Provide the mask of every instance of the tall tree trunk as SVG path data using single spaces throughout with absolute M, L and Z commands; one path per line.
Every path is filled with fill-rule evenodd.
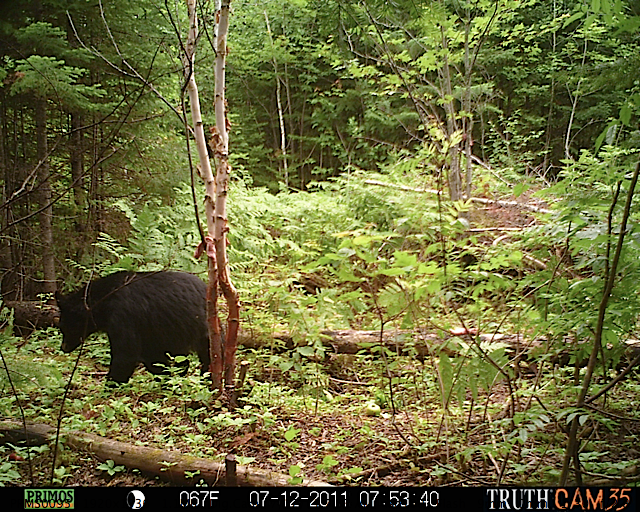
M 11 216 L 11 207 L 7 202 L 13 189 L 12 178 L 11 173 L 9 169 L 6 149 L 7 145 L 5 128 L 6 122 L 5 94 L 0 89 L 0 181 L 2 184 L 2 188 L 0 192 L 0 203 L 3 207 L 0 210 L 0 233 L 4 233 L 0 237 L 0 295 L 9 297 L 13 289 L 13 282 L 15 278 L 13 274 L 13 262 L 11 246 L 11 234 L 6 232 L 8 223 Z
M 195 51 L 198 38 L 198 23 L 196 5 L 196 0 L 186 0 L 189 19 L 189 31 L 183 59 L 183 66 L 186 83 L 186 89 L 189 99 L 193 128 L 200 165 L 200 171 L 205 187 L 205 215 L 207 224 L 206 253 L 208 257 L 208 284 L 206 301 L 207 307 L 207 317 L 210 343 L 211 369 L 212 382 L 215 389 L 222 389 L 223 359 L 222 337 L 217 307 L 218 285 L 217 257 L 215 252 L 214 239 L 215 223 L 214 216 L 216 185 L 212 170 L 208 152 L 204 130 L 197 84 L 195 77 Z M 220 36 L 216 29 L 216 45 Z
M 228 230 L 226 208 L 226 199 L 228 192 L 230 167 L 228 161 L 228 137 L 225 98 L 224 91 L 228 25 L 230 0 L 222 0 L 217 16 L 215 80 L 215 106 L 216 124 L 212 132 L 212 142 L 216 164 L 216 174 L 214 178 L 208 154 L 200 108 L 199 94 L 194 72 L 196 43 L 198 39 L 198 28 L 196 0 L 186 0 L 189 15 L 190 25 L 183 64 L 191 108 L 192 120 L 201 168 L 201 175 L 205 184 L 205 209 L 208 234 L 206 238 L 206 253 L 208 257 L 208 267 L 209 285 L 207 291 L 207 314 L 209 327 L 212 381 L 214 388 L 222 390 L 223 381 L 225 392 L 233 405 L 234 393 L 235 356 L 239 323 L 239 304 L 238 293 L 230 281 L 228 259 L 226 249 L 226 234 Z M 219 286 L 222 290 L 228 305 L 228 315 L 226 337 L 223 343 L 217 304 Z
M 69 114 L 70 134 L 68 143 L 68 147 L 71 172 L 74 201 L 77 208 L 76 225 L 76 229 L 80 232 L 84 232 L 86 228 L 84 214 L 87 200 L 84 179 L 84 140 L 85 136 L 84 129 L 84 119 L 82 111 L 71 111 Z M 66 27 L 67 41 L 70 47 L 74 49 L 80 48 L 80 44 L 77 37 L 74 34 L 74 30 L 69 16 L 65 12 L 60 12 L 59 27 Z
M 86 227 L 96 233 L 102 231 L 103 225 L 103 221 L 101 195 L 101 186 L 103 170 L 100 160 L 100 150 L 101 134 L 99 126 L 94 115 L 93 122 L 93 128 L 91 136 L 91 168 L 89 188 L 87 199 L 88 209 Z
M 459 144 L 454 144 L 453 141 L 458 131 L 458 126 L 453 96 L 452 84 L 448 56 L 448 40 L 444 28 L 441 28 L 444 61 L 441 72 L 442 87 L 441 89 L 444 93 L 444 104 L 447 120 L 447 138 L 449 142 L 449 163 L 448 182 L 451 200 L 456 201 L 462 199 L 462 181 L 460 165 Z
M 30 194 L 24 192 L 28 179 L 29 172 L 25 172 L 26 166 L 21 157 L 25 152 L 19 150 L 22 139 L 21 134 L 22 123 L 21 118 L 22 110 L 13 108 L 11 115 L 8 115 L 7 97 L 4 93 L 0 102 L 2 131 L 2 156 L 0 160 L 3 170 L 3 191 L 1 217 L 2 238 L 0 236 L 0 255 L 3 275 L 0 289 L 4 300 L 24 300 L 24 294 L 25 290 L 24 281 L 26 273 L 24 269 L 25 240 L 32 238 L 25 235 L 26 228 L 24 224 L 10 225 L 15 220 L 26 214 L 28 207 Z
M 545 141 L 543 152 L 544 155 L 541 172 L 543 177 L 546 177 L 548 169 L 550 168 L 553 163 L 550 154 L 551 148 L 552 128 L 552 124 L 554 113 L 554 107 L 556 88 L 555 74 L 552 69 L 551 74 L 550 94 L 546 128 Z M 553 60 L 556 56 L 557 38 L 556 31 L 551 31 L 552 42 L 551 49 L 551 56 Z M 557 13 L 557 4 L 555 0 L 553 2 L 553 19 L 556 19 Z
M 570 116 L 566 130 L 565 143 L 565 159 L 572 159 L 570 149 L 572 140 L 571 135 L 573 123 L 577 109 L 577 105 L 582 94 L 581 87 L 583 80 L 582 76 L 578 81 L 573 96 L 567 86 L 572 105 Z M 581 74 L 583 74 L 586 63 L 586 59 L 588 46 L 588 40 L 585 35 L 584 41 L 581 68 Z
M 281 96 L 281 81 L 279 73 L 277 59 L 276 61 L 275 55 L 272 60 L 276 83 L 276 98 L 280 132 L 280 147 L 283 165 L 283 177 L 286 189 L 288 189 L 289 185 L 288 163 L 287 159 L 286 140 L 286 133 Z M 267 12 L 265 9 L 264 15 L 272 52 L 275 50 L 272 34 Z
M 465 87 L 464 98 L 462 107 L 463 113 L 463 134 L 465 157 L 465 165 L 466 169 L 465 178 L 465 192 L 467 200 L 471 197 L 472 173 L 472 150 L 473 140 L 472 136 L 473 124 L 473 120 L 471 110 L 471 92 L 472 70 L 472 64 L 470 54 L 470 14 L 468 11 L 465 23 L 464 60 L 465 82 Z
M 78 231 L 85 231 L 84 220 L 82 214 L 84 211 L 86 203 L 86 194 L 84 188 L 84 146 L 83 121 L 82 116 L 78 113 L 72 113 L 70 116 L 71 131 L 69 143 L 70 167 L 71 167 L 72 185 L 74 193 L 74 201 L 79 211 L 78 220 L 76 223 Z
M 226 203 L 229 186 L 229 179 L 231 168 L 228 161 L 228 122 L 226 112 L 225 87 L 225 73 L 230 6 L 230 0 L 222 0 L 218 24 L 218 36 L 216 52 L 215 79 L 215 103 L 216 129 L 220 139 L 215 145 L 216 169 L 216 183 L 217 195 L 215 205 L 215 245 L 218 264 L 218 276 L 220 285 L 228 306 L 227 332 L 225 341 L 224 362 L 225 390 L 229 399 L 235 406 L 235 355 L 237 348 L 237 337 L 240 323 L 239 314 L 240 306 L 238 293 L 231 281 L 227 250 L 227 239 L 226 234 L 229 230 L 226 209 Z
M 36 101 L 36 123 L 37 155 L 39 170 L 40 207 L 43 209 L 39 216 L 42 257 L 42 264 L 45 293 L 54 293 L 56 289 L 56 280 L 53 247 L 53 237 L 52 218 L 53 214 L 52 195 L 48 155 L 47 132 L 47 100 L 39 98 Z

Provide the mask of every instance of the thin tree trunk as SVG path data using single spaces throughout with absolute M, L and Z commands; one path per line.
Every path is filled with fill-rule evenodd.
M 581 92 L 581 86 L 584 79 L 580 78 L 576 87 L 572 100 L 572 107 L 569 121 L 568 122 L 565 139 L 565 159 L 571 159 L 570 149 L 571 141 L 571 136 L 572 126 Z M 586 62 L 586 57 L 588 45 L 586 36 L 585 36 L 581 68 L 584 69 Z M 569 95 L 571 98 L 571 91 L 569 91 Z
M 8 141 L 6 140 L 5 121 L 6 116 L 4 91 L 0 91 L 0 180 L 2 183 L 2 188 L 0 192 L 0 205 L 4 206 L 0 211 L 0 232 L 5 233 L 5 230 L 11 216 L 12 208 L 7 202 L 13 190 L 13 177 L 8 165 L 7 150 Z M 13 265 L 11 233 L 8 232 L 0 237 L 0 272 L 2 276 L 0 280 L 0 293 L 3 299 L 7 297 L 12 297 L 13 287 L 15 276 L 13 269 Z
M 220 12 L 218 19 L 218 34 L 215 71 L 215 102 L 216 130 L 219 137 L 214 149 L 216 165 L 216 185 L 217 193 L 215 205 L 215 247 L 218 264 L 218 275 L 219 283 L 228 306 L 227 327 L 224 350 L 224 369 L 225 391 L 232 405 L 235 405 L 235 355 L 237 348 L 237 338 L 240 320 L 239 315 L 240 306 L 238 293 L 231 281 L 228 257 L 226 248 L 228 227 L 226 204 L 229 186 L 230 167 L 228 159 L 228 122 L 226 112 L 225 87 L 225 73 L 230 7 L 230 0 L 222 0 Z
M 228 160 L 228 135 L 224 89 L 225 81 L 225 68 L 230 0 L 223 0 L 217 13 L 215 80 L 215 108 L 216 124 L 212 131 L 211 139 L 216 165 L 216 176 L 214 177 L 209 158 L 202 120 L 198 90 L 194 72 L 195 56 L 195 48 L 198 37 L 198 26 L 196 0 L 187 0 L 190 25 L 183 64 L 191 108 L 193 126 L 201 168 L 201 175 L 205 185 L 205 210 L 208 234 L 205 241 L 208 260 L 207 318 L 209 328 L 212 382 L 214 388 L 221 390 L 224 381 L 226 394 L 233 405 L 234 397 L 235 354 L 237 347 L 237 336 L 239 325 L 239 304 L 238 293 L 230 280 L 228 260 L 226 249 L 228 227 L 227 223 L 226 200 L 228 192 L 230 168 Z M 219 286 L 222 290 L 228 305 L 228 314 L 226 338 L 223 342 L 217 303 Z
M 581 78 L 579 81 L 572 99 L 572 107 L 569 121 L 568 122 L 565 138 L 565 145 L 564 150 L 566 159 L 571 159 L 570 147 L 571 141 L 571 136 L 572 126 L 576 111 L 579 98 L 579 93 L 582 80 Z M 571 91 L 569 91 L 569 95 L 571 96 Z
M 196 8 L 196 0 L 186 0 L 190 25 L 183 65 L 187 85 L 186 89 L 189 97 L 193 127 L 200 164 L 200 173 L 205 185 L 205 214 L 207 225 L 206 250 L 208 261 L 207 316 L 210 344 L 211 367 L 212 383 L 215 389 L 222 389 L 223 357 L 221 331 L 217 308 L 218 282 L 217 260 L 214 244 L 215 221 L 214 214 L 216 191 L 216 182 L 214 178 L 208 153 L 200 107 L 198 88 L 195 78 L 195 49 L 198 37 L 198 24 Z M 216 40 L 220 39 L 217 34 Z
M 551 74 L 550 95 L 546 129 L 545 142 L 543 152 L 544 156 L 542 164 L 542 175 L 546 177 L 547 171 L 551 164 L 551 160 L 549 155 L 551 143 L 551 131 L 554 112 L 554 106 L 556 89 L 555 76 L 552 70 Z M 556 31 L 551 31 L 552 42 L 551 53 L 552 58 L 555 58 L 557 45 Z M 553 19 L 556 19 L 557 13 L 557 4 L 556 0 L 553 0 Z
M 1 289 L 3 300 L 22 300 L 24 291 L 23 280 L 25 273 L 22 269 L 23 263 L 23 238 L 21 232 L 25 226 L 17 225 L 7 226 L 19 216 L 18 212 L 28 204 L 28 194 L 19 199 L 13 194 L 19 194 L 18 185 L 21 180 L 21 171 L 24 167 L 19 156 L 19 133 L 21 124 L 18 117 L 17 109 L 13 109 L 12 117 L 7 115 L 6 95 L 4 93 L 0 102 L 2 131 L 2 156 L 0 161 L 3 171 L 3 192 L 2 203 L 5 207 L 1 209 L 0 213 L 2 221 L 1 225 L 3 236 L 0 240 L 0 262 L 2 272 Z
M 88 216 L 86 224 L 95 233 L 101 231 L 102 218 L 100 197 L 101 189 L 100 185 L 102 164 L 99 163 L 100 155 L 99 144 L 100 146 L 100 132 L 98 123 L 96 123 L 96 117 L 94 113 L 93 120 L 93 128 L 91 136 L 92 151 L 91 152 L 91 173 L 89 187 L 89 191 L 87 199 L 88 207 Z
M 84 182 L 83 177 L 84 173 L 83 120 L 81 115 L 73 112 L 70 116 L 70 122 L 71 128 L 69 154 L 70 154 L 70 163 L 73 189 L 74 193 L 74 202 L 79 209 L 83 210 L 86 203 L 86 194 L 84 188 Z
M 53 250 L 53 239 L 52 216 L 53 212 L 52 201 L 52 195 L 48 155 L 47 132 L 47 99 L 37 99 L 35 108 L 36 112 L 36 122 L 37 156 L 39 168 L 40 206 L 46 208 L 39 214 L 40 226 L 41 247 L 44 288 L 44 293 L 54 293 L 56 289 L 56 280 Z
M 450 196 L 450 200 L 455 201 L 462 199 L 462 182 L 460 166 L 459 145 L 452 143 L 458 129 L 456 118 L 455 107 L 453 103 L 452 85 L 449 64 L 449 60 L 447 55 L 448 49 L 448 41 L 443 27 L 441 29 L 444 60 L 441 72 L 442 74 L 442 89 L 444 93 L 445 101 L 444 106 L 447 117 L 447 138 L 449 142 L 449 164 L 448 181 Z
M 472 161 L 471 157 L 472 147 L 472 137 L 473 119 L 471 116 L 471 82 L 472 66 L 470 58 L 469 38 L 470 36 L 470 23 L 469 14 L 467 11 L 467 18 L 465 22 L 465 40 L 464 44 L 465 52 L 464 60 L 465 78 L 465 91 L 463 107 L 463 112 L 464 116 L 463 121 L 465 157 L 466 174 L 465 179 L 465 192 L 467 198 L 471 197 L 472 171 Z
M 84 234 L 86 230 L 86 225 L 84 216 L 87 198 L 84 186 L 84 150 L 83 143 L 84 139 L 83 126 L 83 120 L 81 115 L 77 113 L 70 113 L 70 123 L 71 131 L 69 143 L 69 153 L 74 200 L 77 210 L 75 223 L 77 231 Z
M 285 186 L 288 190 L 289 185 L 288 164 L 287 160 L 286 139 L 286 135 L 281 96 L 281 82 L 278 69 L 278 64 L 274 55 L 272 62 L 274 69 L 276 84 L 276 98 L 279 122 L 280 134 L 280 146 L 283 163 L 283 175 Z M 265 9 L 264 14 L 268 36 L 270 41 L 272 52 L 275 50 L 272 33 L 267 12 Z

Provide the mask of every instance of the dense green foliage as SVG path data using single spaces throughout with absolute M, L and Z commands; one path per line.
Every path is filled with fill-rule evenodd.
M 234 4 L 228 86 L 232 152 L 235 175 L 250 185 L 266 186 L 272 193 L 287 187 L 304 190 L 312 183 L 357 171 L 381 171 L 400 159 L 428 175 L 467 182 L 469 192 L 482 184 L 468 163 L 472 156 L 498 168 L 509 168 L 513 181 L 531 175 L 549 179 L 557 176 L 565 158 L 577 159 L 582 151 L 607 143 L 629 148 L 637 144 L 635 125 L 640 92 L 631 72 L 638 60 L 634 5 L 621 2 L 565 2 L 561 6 L 543 1 L 465 2 L 350 3 L 295 0 L 256 3 L 237 0 Z M 179 30 L 184 28 L 184 13 L 150 1 L 137 3 L 112 2 L 90 10 L 81 2 L 59 3 L 46 1 L 7 6 L 1 30 L 3 57 L 0 69 L 2 108 L 2 219 L 3 253 L 3 295 L 34 297 L 41 270 L 29 243 L 41 237 L 36 216 L 43 206 L 42 180 L 51 181 L 54 215 L 55 256 L 60 277 L 68 277 L 68 260 L 91 266 L 100 260 L 88 248 L 101 232 L 123 241 L 128 229 L 119 204 L 123 198 L 135 199 L 135 204 L 170 203 L 173 188 L 188 179 L 180 112 Z M 204 30 L 200 41 L 198 74 L 206 119 L 212 119 L 212 5 L 204 4 L 201 17 Z M 35 138 L 38 100 L 46 106 L 45 146 Z M 46 149 L 47 173 L 36 163 Z
M 589 401 L 630 360 L 626 340 L 637 337 L 640 241 L 636 183 L 639 141 L 640 85 L 633 72 L 640 63 L 638 2 L 615 0 L 550 2 L 541 0 L 352 2 L 308 0 L 262 1 L 234 0 L 227 72 L 232 178 L 229 200 L 229 253 L 232 278 L 241 293 L 243 327 L 259 340 L 285 329 L 292 340 L 289 346 L 271 338 L 267 348 L 245 348 L 241 357 L 254 363 L 252 391 L 243 410 L 210 416 L 211 394 L 197 377 L 171 378 L 168 389 L 136 381 L 133 390 L 155 398 L 133 405 L 125 390 L 113 397 L 101 387 L 88 404 L 72 391 L 67 426 L 117 435 L 120 423 L 135 431 L 155 414 L 171 427 L 153 440 L 169 444 L 181 433 L 195 451 L 204 439 L 222 437 L 219 448 L 251 429 L 274 426 L 273 402 L 307 414 L 310 400 L 318 413 L 341 407 L 357 417 L 368 403 L 393 416 L 402 410 L 418 418 L 395 448 L 423 456 L 447 438 L 447 461 L 417 483 L 431 485 L 447 482 L 481 459 L 485 484 L 566 483 L 568 466 L 577 463 L 577 442 L 587 471 L 618 477 L 638 432 L 610 452 L 608 432 L 622 427 L 621 416 L 637 410 L 633 384 L 611 391 L 613 413 Z M 192 192 L 182 116 L 181 49 L 186 23 L 183 6 L 149 0 L 94 3 L 39 1 L 8 5 L 0 24 L 0 269 L 3 301 L 34 299 L 46 290 L 42 259 L 52 258 L 60 288 L 70 289 L 94 275 L 121 269 L 149 270 L 175 268 L 204 275 L 205 265 L 192 256 L 199 239 L 193 205 L 203 205 L 199 181 Z M 11 376 L 29 419 L 53 420 L 71 363 L 55 354 L 60 340 L 54 331 L 37 331 L 22 352 L 14 347 L 11 311 L 3 308 L 0 348 L 11 356 Z M 203 1 L 196 69 L 205 122 L 213 124 L 213 4 Z M 360 329 L 380 332 L 380 339 L 336 364 L 327 346 L 327 330 Z M 293 463 L 299 431 L 293 426 L 268 438 L 296 484 L 301 468 Z M 91 390 L 100 386 L 91 376 L 107 357 L 105 345 L 93 344 L 88 352 L 94 367 L 81 366 L 80 377 Z M 315 466 L 318 473 L 344 478 L 362 467 L 339 467 L 329 448 Z M 473 203 L 470 197 L 516 199 L 535 203 L 536 212 Z M 17 417 L 14 398 L 2 369 L 1 415 Z M 0 484 L 17 482 L 16 463 L 0 466 Z M 360 433 L 371 446 L 389 441 L 363 427 Z M 398 330 L 396 351 L 381 342 L 384 332 Z M 439 341 L 430 345 L 408 333 L 429 333 Z M 112 476 L 122 470 L 111 461 L 99 467 Z M 515 344 L 487 337 L 506 333 L 517 339 Z M 344 386 L 345 382 L 367 383 L 360 392 Z M 437 429 L 425 411 L 440 415 Z M 62 467 L 55 484 L 70 477 Z M 581 483 L 582 471 L 574 466 L 575 481 Z M 36 348 L 44 342 L 46 358 Z

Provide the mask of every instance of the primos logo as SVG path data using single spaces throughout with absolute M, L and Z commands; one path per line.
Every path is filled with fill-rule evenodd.
M 26 489 L 24 492 L 24 509 L 74 509 L 74 490 L 70 489 Z

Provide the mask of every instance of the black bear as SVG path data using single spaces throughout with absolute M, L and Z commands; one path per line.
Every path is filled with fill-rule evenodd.
M 56 295 L 60 316 L 58 325 L 63 335 L 61 350 L 67 354 L 78 347 L 87 336 L 95 332 L 106 332 L 109 339 L 111 355 L 110 367 L 107 378 L 119 382 L 127 382 L 139 363 L 143 363 L 148 370 L 156 374 L 162 371 L 155 363 L 168 364 L 167 352 L 173 356 L 194 352 L 198 355 L 203 372 L 208 370 L 210 360 L 206 311 L 206 286 L 197 276 L 175 271 L 143 272 L 138 273 L 122 271 L 91 282 L 67 296 Z M 181 367 L 186 372 L 188 362 Z

